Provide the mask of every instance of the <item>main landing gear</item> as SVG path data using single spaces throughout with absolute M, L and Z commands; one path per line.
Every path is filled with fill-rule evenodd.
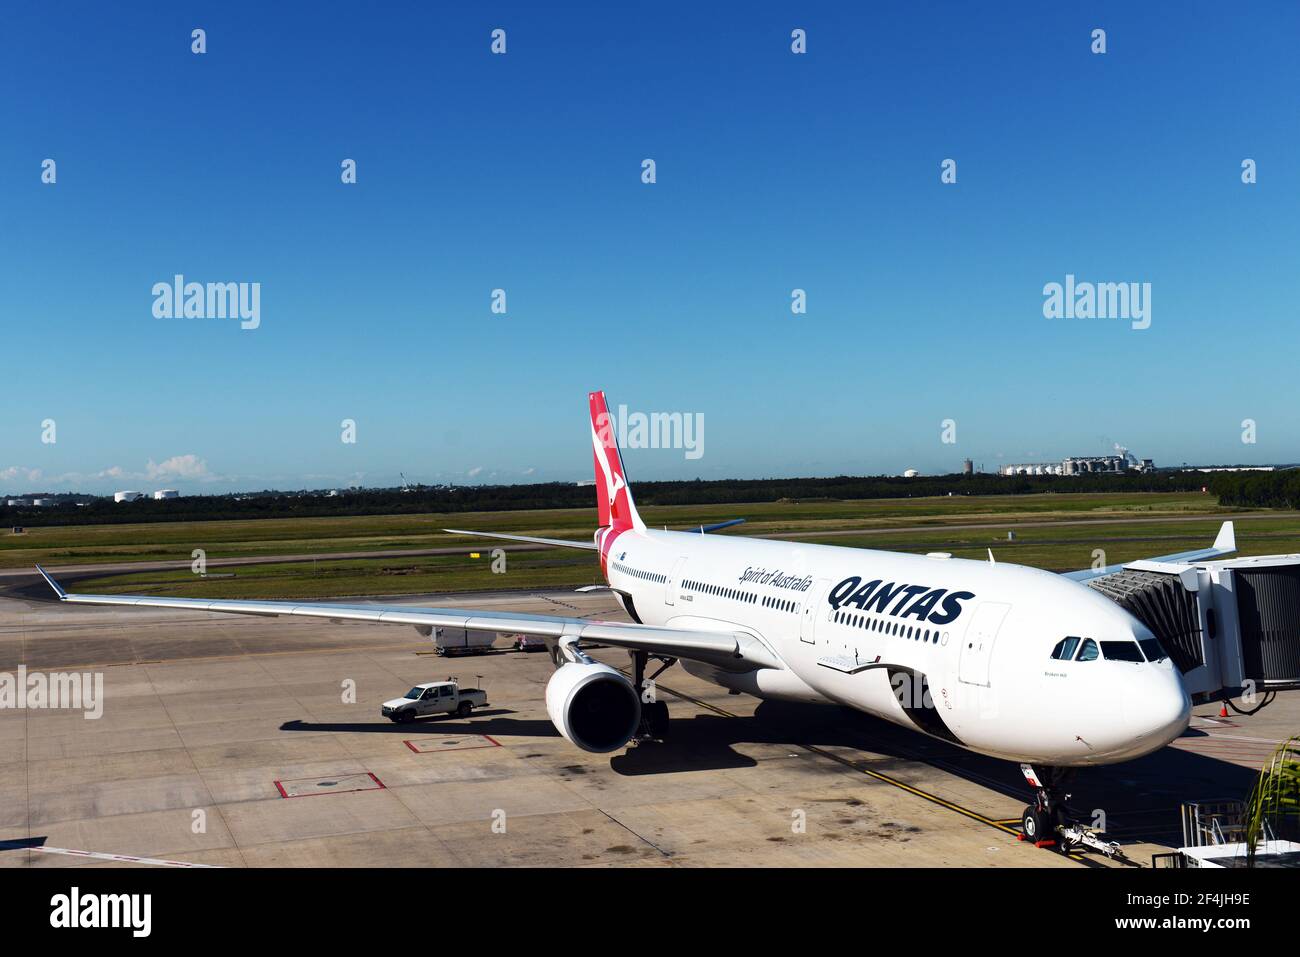
M 641 720 L 632 743 L 637 744 L 650 741 L 661 742 L 667 737 L 669 716 L 667 704 L 658 699 L 654 682 L 658 675 L 677 662 L 677 658 L 655 655 L 643 651 L 635 650 L 630 652 L 633 668 L 632 684 L 641 698 Z M 652 657 L 663 664 L 647 680 L 645 673 L 647 662 Z

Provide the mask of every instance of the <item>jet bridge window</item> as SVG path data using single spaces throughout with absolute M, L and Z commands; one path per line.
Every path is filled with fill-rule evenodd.
M 1051 657 L 1057 660 L 1072 660 L 1080 642 L 1080 638 L 1071 636 L 1068 636 L 1058 643 L 1053 650 Z
M 1104 657 L 1108 660 L 1116 660 L 1142 663 L 1144 659 L 1135 641 L 1102 641 L 1101 646 Z

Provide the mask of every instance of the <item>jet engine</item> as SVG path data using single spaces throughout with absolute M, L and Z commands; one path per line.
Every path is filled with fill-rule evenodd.
M 609 665 L 589 660 L 564 663 L 555 671 L 546 688 L 546 704 L 549 717 L 564 738 L 581 749 L 598 754 L 613 751 L 625 746 L 637 731 L 641 716 L 640 698 L 627 678 Z

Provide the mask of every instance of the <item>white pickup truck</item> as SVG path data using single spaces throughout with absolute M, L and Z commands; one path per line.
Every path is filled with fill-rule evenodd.
M 428 682 L 414 686 L 405 696 L 384 702 L 381 711 L 381 715 L 395 722 L 408 722 L 420 717 L 433 714 L 453 714 L 462 718 L 468 716 L 473 708 L 487 705 L 486 693 L 479 689 L 461 689 L 455 679 L 441 682 Z

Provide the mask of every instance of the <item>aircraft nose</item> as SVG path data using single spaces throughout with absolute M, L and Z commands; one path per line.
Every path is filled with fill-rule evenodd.
M 1167 744 L 1181 735 L 1187 729 L 1191 712 L 1191 701 L 1175 668 L 1144 668 L 1143 680 L 1128 683 L 1124 690 L 1124 711 L 1145 750 L 1154 750 Z

